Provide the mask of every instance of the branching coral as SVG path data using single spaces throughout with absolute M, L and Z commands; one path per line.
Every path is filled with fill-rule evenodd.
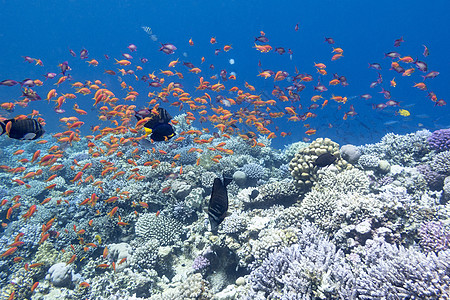
M 172 244 L 180 240 L 180 236 L 182 232 L 182 224 L 176 220 L 172 218 L 161 215 L 156 216 L 155 214 L 148 213 L 141 216 L 136 223 L 136 234 L 142 237 L 147 240 L 155 239 L 163 246 Z

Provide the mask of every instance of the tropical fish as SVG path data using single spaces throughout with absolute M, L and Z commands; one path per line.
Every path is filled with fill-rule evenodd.
M 399 109 L 398 112 L 399 115 L 406 117 L 410 116 L 410 112 L 407 110 L 403 109 Z
M 152 110 L 153 111 L 147 110 L 146 115 L 142 110 L 134 115 L 140 121 L 144 118 L 148 121 L 144 124 L 145 136 L 150 135 L 150 138 L 155 141 L 166 141 L 175 136 L 175 132 L 173 128 L 169 123 L 172 118 L 168 112 L 164 108 L 158 107 L 156 111 Z
M 35 119 L 27 118 L 18 120 L 14 119 L 10 119 L 2 122 L 0 122 L 0 136 L 6 132 L 9 137 L 11 138 L 23 140 L 34 140 L 42 136 L 45 132 L 43 126 Z
M 315 160 L 313 164 L 318 167 L 321 168 L 330 165 L 336 161 L 337 157 L 334 155 L 330 153 L 326 152 L 318 156 L 316 160 Z
M 259 191 L 257 189 L 253 189 L 251 193 L 249 195 L 250 200 L 252 200 L 256 198 L 259 194 Z
M 217 233 L 218 227 L 225 217 L 228 209 L 228 202 L 227 185 L 233 180 L 230 178 L 224 177 L 222 181 L 220 178 L 215 178 L 214 181 L 209 203 L 208 210 L 208 215 L 211 227 L 211 231 L 214 233 Z

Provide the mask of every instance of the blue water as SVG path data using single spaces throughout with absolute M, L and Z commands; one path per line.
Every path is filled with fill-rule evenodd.
M 328 66 L 325 86 L 335 72 L 346 76 L 350 85 L 346 87 L 332 86 L 324 95 L 336 94 L 353 98 L 338 112 L 336 103 L 331 103 L 309 124 L 318 130 L 316 136 L 328 136 L 340 142 L 364 143 L 372 141 L 391 131 L 402 133 L 413 131 L 421 127 L 433 130 L 450 125 L 444 117 L 450 112 L 448 106 L 436 107 L 426 96 L 426 92 L 413 88 L 413 84 L 421 81 L 422 72 L 416 71 L 410 78 L 389 70 L 390 59 L 383 57 L 386 52 L 395 51 L 427 62 L 429 69 L 441 72 L 438 77 L 426 81 L 429 88 L 441 99 L 448 100 L 449 64 L 446 56 L 450 47 L 448 37 L 450 25 L 446 14 L 449 6 L 446 1 L 434 1 L 432 6 L 419 1 L 400 2 L 378 1 L 369 5 L 358 1 L 341 2 L 333 1 L 304 1 L 300 3 L 265 1 L 222 1 L 218 2 L 200 1 L 175 2 L 159 1 L 144 2 L 140 1 L 54 1 L 20 2 L 15 1 L 1 3 L 2 17 L 0 21 L 0 79 L 7 79 L 42 78 L 43 73 L 58 71 L 57 64 L 68 60 L 75 81 L 101 79 L 111 89 L 118 88 L 116 79 L 102 72 L 106 69 L 116 69 L 112 62 L 113 58 L 121 58 L 121 53 L 129 52 L 126 47 L 133 42 L 139 49 L 132 55 L 149 59 L 144 71 L 167 69 L 168 62 L 177 58 L 199 65 L 202 55 L 207 59 L 202 68 L 204 78 L 216 74 L 222 69 L 236 72 L 238 80 L 227 85 L 242 87 L 245 81 L 255 86 L 257 93 L 270 93 L 274 84 L 272 78 L 265 80 L 256 76 L 260 70 L 258 60 L 262 62 L 262 69 L 283 70 L 295 76 L 295 67 L 301 72 L 312 74 L 315 78 L 301 94 L 304 113 L 310 104 L 310 98 L 313 94 L 312 86 L 318 76 L 312 62 L 322 62 Z M 377 71 L 368 68 L 368 63 L 382 63 L 383 87 L 391 91 L 392 97 L 412 114 L 407 118 L 395 115 L 396 107 L 374 112 L 370 105 L 386 101 L 380 93 L 380 86 L 370 90 L 369 84 L 377 79 Z M 252 48 L 254 39 L 261 31 L 265 31 L 271 46 L 293 49 L 292 61 L 287 53 L 280 55 L 274 52 L 262 54 Z M 16 113 L 26 113 L 32 109 L 38 109 L 47 121 L 47 131 L 57 131 L 58 117 L 45 101 L 31 103 L 27 109 L 17 109 Z M 302 123 L 290 123 L 276 119 L 280 131 L 292 131 L 292 136 L 273 142 L 278 145 L 295 141 L 305 136 Z M 100 63 L 99 68 L 88 67 L 84 61 L 70 56 L 69 49 L 79 52 L 83 47 L 89 51 L 89 59 L 96 58 Z M 17 87 L 0 87 L 2 101 L 17 100 L 21 93 Z M 141 94 L 135 105 L 144 106 L 149 88 L 143 83 L 132 83 L 133 87 Z M 178 48 L 175 54 L 169 56 L 158 51 L 159 42 L 175 44 Z M 187 91 L 193 91 L 193 86 L 198 84 L 198 76 L 188 74 L 182 82 Z M 332 46 L 341 47 L 344 51 L 344 58 L 330 62 Z M 23 62 L 22 55 L 42 59 L 44 68 Z M 343 122 L 341 117 L 352 103 L 358 115 Z M 154 43 L 140 26 L 150 26 L 159 39 Z M 84 109 L 91 110 L 91 101 L 81 97 L 75 101 Z M 221 48 L 226 44 L 232 44 L 233 50 L 214 55 L 215 48 Z M 53 85 L 45 84 L 36 90 L 43 98 Z M 403 36 L 405 42 L 398 48 L 393 47 L 394 40 Z M 369 92 L 374 97 L 368 101 L 356 97 Z M 423 44 L 430 48 L 430 57 L 423 58 Z M 323 41 L 325 36 L 334 38 L 336 45 L 329 45 Z M 396 88 L 389 87 L 389 82 L 394 76 L 398 84 Z M 208 42 L 214 35 L 218 44 L 212 45 Z M 192 48 L 188 44 L 189 37 L 196 43 Z M 67 103 L 65 116 L 72 115 Z M 215 70 L 206 70 L 210 63 L 215 65 Z M 231 57 L 235 60 L 234 66 L 227 63 Z M 179 70 L 186 74 L 186 68 L 179 66 Z M 104 57 L 104 53 L 110 56 L 109 63 Z M 287 82 L 279 82 L 280 87 L 286 86 Z M 299 31 L 293 30 L 298 22 Z

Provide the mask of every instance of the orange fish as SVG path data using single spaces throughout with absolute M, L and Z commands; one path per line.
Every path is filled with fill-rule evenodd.
M 118 208 L 117 206 L 113 208 L 107 215 L 111 217 L 111 219 L 116 212 L 117 212 Z
M 32 205 L 26 213 L 21 216 L 25 219 L 26 219 L 30 218 L 36 211 L 37 210 L 37 206 L 36 205 Z
M 76 254 L 73 254 L 69 261 L 67 261 L 66 265 L 73 263 L 76 259 L 77 258 Z
M 89 288 L 90 287 L 89 283 L 85 282 L 82 282 L 78 285 L 81 287 L 85 288 Z
M 13 300 L 15 297 L 15 291 L 12 291 L 8 298 L 8 300 Z
M 47 95 L 47 99 L 46 100 L 50 101 L 50 99 L 57 96 L 56 89 L 53 89 L 49 91 Z
M 396 87 L 397 83 L 395 81 L 395 76 L 390 82 L 390 84 L 392 87 Z
M 52 184 L 48 186 L 44 189 L 48 189 L 48 190 L 52 189 L 56 187 L 56 184 Z
M 79 171 L 81 172 L 78 172 L 75 176 L 71 181 L 71 182 L 75 182 L 80 180 L 83 174 L 83 172 Z
M 131 62 L 127 60 L 120 60 L 114 59 L 116 60 L 116 64 L 118 64 L 122 66 L 126 66 L 131 64 Z
M 310 129 L 306 131 L 305 134 L 310 135 L 312 135 L 316 133 L 316 129 Z
M 8 256 L 12 254 L 16 251 L 17 251 L 18 248 L 17 247 L 13 247 L 11 248 L 10 248 L 0 255 L 0 259 L 1 258 Z
M 6 217 L 6 218 L 8 221 L 11 216 L 13 211 L 13 209 L 14 208 L 10 207 L 7 212 Z
M 118 264 L 119 265 L 126 261 L 128 259 L 125 257 L 121 259 Z
M 18 150 L 14 152 L 13 155 L 19 155 L 24 153 L 24 150 Z
M 35 282 L 32 286 L 31 288 L 31 292 L 32 292 L 36 289 L 39 284 L 39 282 Z
M 147 203 L 139 201 L 139 204 L 144 208 L 148 208 L 149 207 Z
M 49 235 L 51 234 L 47 233 L 43 235 L 42 234 L 41 240 L 40 238 L 39 244 L 41 244 L 51 236 Z

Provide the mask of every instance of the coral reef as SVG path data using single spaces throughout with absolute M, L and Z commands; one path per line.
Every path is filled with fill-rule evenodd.
M 374 169 L 378 168 L 380 160 L 377 156 L 373 155 L 365 154 L 363 156 L 362 154 L 358 160 L 358 162 L 359 166 L 364 169 Z
M 336 222 L 334 214 L 337 208 L 337 202 L 339 198 L 339 195 L 333 191 L 328 189 L 325 189 L 321 191 L 313 190 L 306 194 L 303 200 L 300 205 L 300 212 L 302 217 L 307 219 L 313 222 L 323 229 L 331 230 L 336 226 Z
M 249 299 L 298 299 L 315 298 L 322 299 L 336 297 L 339 286 L 341 280 L 351 280 L 351 275 L 350 268 L 344 266 L 344 255 L 341 251 L 337 250 L 333 243 L 329 242 L 318 229 L 306 224 L 298 235 L 298 243 L 277 252 L 271 253 L 258 268 L 255 268 L 250 274 L 248 279 L 251 286 L 251 290 L 249 294 Z
M 417 165 L 417 170 L 423 175 L 427 183 L 429 188 L 432 190 L 440 190 L 443 188 L 444 180 L 444 175 L 432 170 L 432 168 L 428 165 L 419 165 L 418 167 Z
M 178 241 L 180 241 L 180 237 L 182 233 L 182 224 L 175 219 L 162 215 L 157 215 L 148 213 L 140 216 L 136 223 L 136 234 L 141 237 L 148 241 L 154 239 L 156 240 L 158 244 L 164 246 L 172 244 Z
M 238 196 L 241 201 L 246 204 L 252 205 L 261 204 L 269 204 L 292 201 L 297 199 L 301 193 L 301 190 L 297 186 L 292 179 L 284 179 L 286 180 L 270 182 L 260 186 L 256 188 L 259 192 L 258 196 L 254 198 L 249 196 L 254 189 L 252 188 L 242 190 Z
M 209 288 L 208 282 L 203 279 L 201 273 L 196 273 L 188 276 L 182 282 L 178 282 L 172 285 L 165 288 L 163 292 L 158 294 L 153 295 L 148 299 L 153 300 L 178 299 L 188 299 L 192 300 L 201 299 L 212 299 L 212 294 Z
M 319 177 L 318 173 L 319 167 L 315 165 L 316 159 L 321 155 L 327 153 L 334 155 L 336 159 L 331 165 L 339 171 L 352 167 L 346 161 L 340 158 L 339 145 L 327 138 L 324 139 L 318 138 L 307 147 L 301 148 L 298 151 L 290 162 L 289 169 L 297 187 L 302 190 L 306 191 L 317 181 Z
M 442 222 L 431 221 L 427 221 L 429 222 L 422 223 L 418 230 L 418 234 L 420 238 L 420 244 L 425 251 L 428 252 L 432 251 L 437 252 L 448 249 L 450 248 L 450 231 L 443 226 Z
M 241 169 L 241 171 L 245 173 L 247 179 L 252 180 L 264 179 L 266 173 L 264 167 L 258 164 L 254 163 L 248 163 L 250 164 L 245 164 Z
M 346 144 L 348 145 L 343 145 L 340 149 L 340 154 L 342 158 L 351 164 L 355 164 L 360 159 L 361 155 L 361 154 L 358 148 L 354 145 Z
M 374 241 L 366 246 L 361 257 L 361 261 L 358 265 L 359 272 L 354 284 L 354 290 L 353 295 L 363 299 L 392 299 L 400 297 L 407 299 L 438 299 L 441 297 L 448 297 L 448 288 L 450 281 L 448 274 L 450 270 L 450 251 L 441 251 L 437 255 L 433 253 L 425 254 L 413 249 L 407 249 L 403 247 L 399 247 L 380 241 Z
M 271 147 L 271 140 L 260 136 L 249 139 L 244 135 L 214 135 L 195 129 L 182 115 L 177 117 L 177 134 L 184 130 L 195 133 L 180 135 L 183 139 L 152 144 L 145 140 L 133 141 L 134 134 L 118 132 L 113 135 L 99 135 L 97 139 L 85 138 L 65 150 L 64 155 L 55 162 L 59 169 L 54 171 L 34 163 L 27 168 L 34 173 L 22 186 L 13 180 L 22 180 L 25 174 L 0 171 L 0 197 L 5 200 L 0 207 L 0 217 L 4 223 L 0 240 L 0 253 L 6 253 L 0 261 L 0 281 L 3 295 L 9 296 L 13 290 L 22 299 L 261 299 L 392 299 L 396 298 L 436 299 L 448 297 L 450 198 L 449 152 L 444 134 L 422 131 L 405 135 L 388 134 L 378 143 L 364 146 L 340 145 L 328 139 L 317 139 L 311 143 L 298 142 L 287 146 L 281 151 Z M 217 233 L 209 232 L 209 222 L 206 210 L 214 178 L 223 176 L 235 178 L 227 187 L 229 203 L 228 212 Z M 30 157 L 37 150 L 47 151 L 56 144 L 50 142 L 39 148 L 34 144 L 23 147 Z M 337 159 L 328 164 L 318 166 L 316 160 L 323 153 L 333 154 Z M 18 162 L 7 155 L 4 163 L 18 168 Z M 14 142 L 3 150 L 9 154 L 21 145 Z M 31 217 L 26 216 L 34 204 L 36 209 Z M 117 147 L 114 155 L 108 154 L 113 144 Z M 30 289 L 36 281 L 39 285 L 33 294 Z M 82 143 L 91 144 L 92 151 L 87 151 Z M 83 170 L 79 182 L 73 179 Z
M 322 173 L 322 177 L 320 179 L 316 184 L 314 188 L 319 189 L 329 189 L 338 194 L 341 193 L 347 193 L 352 192 L 361 194 L 365 194 L 369 193 L 369 184 L 370 184 L 368 176 L 362 171 L 358 169 L 349 169 L 351 170 L 346 170 L 340 173 L 336 173 L 330 170 L 326 170 Z
M 450 150 L 450 129 L 441 129 L 433 132 L 427 139 L 428 145 L 433 149 L 439 152 Z
M 360 146 L 359 149 L 362 155 L 373 155 L 383 160 L 387 160 L 391 164 L 398 164 L 404 166 L 413 166 L 417 165 L 421 158 L 430 152 L 426 140 L 432 134 L 427 130 L 421 130 L 411 134 L 401 135 L 390 133 L 386 134 L 378 143 L 368 145 Z
M 434 157 L 431 163 L 431 166 L 433 170 L 443 175 L 448 176 L 450 175 L 450 150 L 448 151 L 444 151 L 437 154 Z

